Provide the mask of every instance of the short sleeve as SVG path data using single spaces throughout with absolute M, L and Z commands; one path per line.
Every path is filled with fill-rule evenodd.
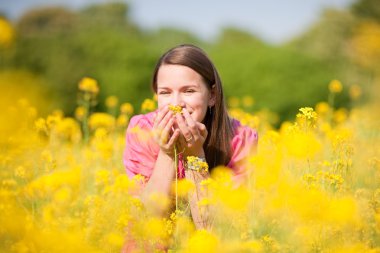
M 243 126 L 239 124 L 236 128 L 235 134 L 231 142 L 232 154 L 231 159 L 227 166 L 233 170 L 234 174 L 234 181 L 238 183 L 243 182 L 246 178 L 249 173 L 250 169 L 251 169 L 248 163 L 249 158 L 257 152 L 258 136 L 257 131 L 247 126 Z
M 126 132 L 126 144 L 123 156 L 123 160 L 126 171 L 128 176 L 132 177 L 138 174 L 142 175 L 150 179 L 158 154 L 159 147 L 154 141 L 152 137 L 151 132 L 153 125 L 153 114 L 148 115 L 137 115 L 131 118 L 131 119 Z

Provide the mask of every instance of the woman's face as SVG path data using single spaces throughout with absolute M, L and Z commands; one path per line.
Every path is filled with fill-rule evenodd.
M 202 122 L 207 112 L 208 106 L 213 106 L 215 103 L 215 92 L 208 89 L 201 75 L 192 69 L 186 66 L 169 64 L 160 65 L 157 75 L 157 89 L 158 107 L 159 109 L 167 105 L 177 105 L 187 109 L 190 114 L 195 121 Z

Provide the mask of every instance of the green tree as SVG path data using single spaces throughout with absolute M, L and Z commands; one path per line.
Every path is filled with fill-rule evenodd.
M 375 19 L 375 20 L 380 21 L 380 4 L 379 0 L 360 0 L 356 2 L 351 6 L 351 9 L 355 15 L 359 16 L 359 17 Z

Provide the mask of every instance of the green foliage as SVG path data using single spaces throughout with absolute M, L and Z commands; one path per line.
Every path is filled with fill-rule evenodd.
M 351 10 L 357 15 L 361 17 L 374 19 L 378 21 L 380 21 L 380 2 L 377 0 L 360 0 L 353 4 Z
M 99 82 L 101 93 L 98 111 L 104 109 L 105 96 L 114 95 L 118 96 L 121 102 L 130 102 L 138 109 L 144 98 L 151 97 L 152 93 L 150 85 L 152 73 L 157 60 L 164 51 L 178 44 L 193 43 L 205 49 L 214 61 L 223 80 L 226 96 L 235 96 L 252 95 L 256 101 L 253 110 L 266 108 L 280 114 L 281 119 L 287 119 L 303 106 L 313 106 L 316 102 L 327 99 L 327 85 L 333 79 L 340 79 L 344 84 L 347 79 L 359 83 L 366 78 L 366 74 L 352 64 L 347 56 L 352 28 L 356 23 L 356 15 L 343 11 L 327 10 L 317 24 L 301 37 L 287 44 L 279 46 L 269 45 L 247 32 L 231 27 L 225 28 L 219 38 L 214 42 L 205 43 L 188 32 L 168 27 L 153 31 L 143 30 L 131 21 L 128 14 L 128 5 L 116 2 L 89 6 L 78 12 L 60 7 L 42 8 L 31 10 L 18 20 L 16 30 L 18 35 L 14 47 L 6 52 L 0 52 L 2 57 L 1 68 L 24 69 L 47 80 L 41 84 L 50 91 L 54 91 L 54 97 L 67 114 L 72 114 L 76 105 L 77 87 L 79 80 L 85 76 L 93 77 Z M 338 106 L 348 105 L 348 98 L 345 92 L 337 102 Z
M 227 95 L 241 97 L 248 94 L 254 97 L 256 104 L 254 110 L 267 108 L 280 114 L 283 119 L 289 119 L 302 106 L 312 106 L 319 101 L 327 99 L 327 87 L 329 82 L 334 74 L 335 69 L 324 65 L 322 61 L 314 59 L 299 52 L 287 48 L 270 46 L 259 42 L 250 43 L 243 47 L 236 47 L 236 42 L 231 38 L 222 37 L 222 42 L 212 49 L 211 53 L 216 65 L 220 72 Z M 230 33 L 223 35 L 227 37 Z

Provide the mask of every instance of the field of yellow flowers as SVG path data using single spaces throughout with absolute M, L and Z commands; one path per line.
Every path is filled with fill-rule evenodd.
M 128 179 L 123 166 L 122 155 L 125 143 L 124 137 L 129 118 L 137 111 L 128 103 L 119 105 L 117 97 L 109 97 L 105 102 L 109 112 L 93 112 L 99 90 L 95 80 L 86 77 L 79 83 L 80 103 L 75 113 L 75 118 L 67 117 L 59 110 L 42 119 L 36 108 L 25 99 L 18 100 L 4 108 L 1 116 L 0 171 L 0 252 L 120 252 L 126 240 L 134 243 L 136 252 L 158 252 L 164 249 L 174 252 L 380 252 L 380 122 L 374 115 L 379 112 L 375 106 L 367 105 L 350 109 L 332 109 L 333 100 L 343 88 L 338 80 L 330 83 L 330 98 L 314 107 L 301 108 L 293 122 L 284 122 L 277 131 L 271 126 L 269 114 L 264 112 L 248 113 L 235 106 L 239 103 L 252 103 L 251 99 L 235 99 L 229 113 L 244 123 L 259 130 L 259 148 L 257 154 L 249 158 L 251 173 L 248 185 L 234 187 L 228 169 L 220 167 L 213 170 L 212 178 L 202 183 L 211 193 L 209 199 L 204 199 L 198 204 L 213 209 L 213 227 L 212 231 L 196 230 L 188 217 L 180 209 L 165 218 L 158 218 L 148 214 L 135 194 L 139 187 L 141 178 Z M 177 181 L 176 192 L 180 198 L 187 195 L 194 187 L 186 180 Z M 146 99 L 142 105 L 141 111 L 155 110 L 155 99 Z M 163 203 L 162 199 L 158 199 L 156 204 Z

